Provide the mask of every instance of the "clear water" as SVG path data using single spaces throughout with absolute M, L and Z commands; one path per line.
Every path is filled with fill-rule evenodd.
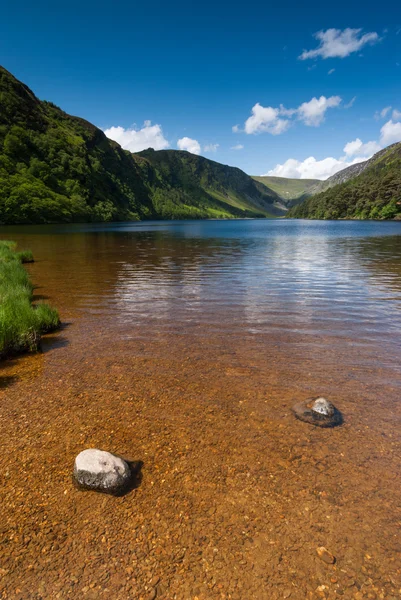
M 46 297 L 59 309 L 65 328 L 43 342 L 44 353 L 3 363 L 0 381 L 0 472 L 7 474 L 2 483 L 1 532 L 7 546 L 0 589 L 9 597 L 28 597 L 36 590 L 41 597 L 67 597 L 72 577 L 85 589 L 97 582 L 91 598 L 147 597 L 150 573 L 160 577 L 157 598 L 261 599 L 324 597 L 331 598 L 397 598 L 401 592 L 399 530 L 401 423 L 401 222 L 323 222 L 280 220 L 247 220 L 243 221 L 161 222 L 2 228 L 0 235 L 32 249 L 37 262 L 27 267 L 37 288 L 36 298 Z M 71 489 L 71 467 L 75 455 L 85 447 L 98 447 L 145 462 L 143 480 L 137 490 L 119 501 L 89 496 Z M 341 411 L 345 424 L 330 431 L 296 420 L 290 407 L 318 395 L 328 398 Z M 334 566 L 322 562 L 315 552 L 322 545 L 337 557 Z M 111 578 L 104 581 L 104 569 L 111 569 Z

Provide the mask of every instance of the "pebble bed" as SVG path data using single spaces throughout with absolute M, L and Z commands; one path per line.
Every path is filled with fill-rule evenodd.
M 165 340 L 139 347 L 115 342 L 98 354 L 100 339 L 84 343 L 84 330 L 77 326 L 71 330 L 71 347 L 52 348 L 42 356 L 26 357 L 5 365 L 2 372 L 0 431 L 3 446 L 0 461 L 2 478 L 0 595 L 1 599 L 116 599 L 249 599 L 310 598 L 399 599 L 401 586 L 399 531 L 399 482 L 394 474 L 399 467 L 400 438 L 392 438 L 393 424 L 388 420 L 375 428 L 374 412 L 352 395 L 352 380 L 338 401 L 348 418 L 342 427 L 323 430 L 295 420 L 290 409 L 302 375 L 294 363 L 293 377 L 283 390 L 284 365 L 276 361 L 275 370 L 267 373 L 257 361 L 245 361 L 242 352 L 225 351 L 217 339 L 195 349 L 184 336 L 171 349 Z M 75 456 L 86 447 L 102 447 L 143 464 L 136 488 L 121 498 L 75 490 L 71 475 Z M 316 552 L 323 545 L 337 560 L 329 565 Z M 210 350 L 218 358 L 210 361 Z

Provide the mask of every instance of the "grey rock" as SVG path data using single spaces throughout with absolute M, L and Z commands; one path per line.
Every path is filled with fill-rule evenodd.
M 333 427 L 342 424 L 343 418 L 339 410 L 329 401 L 322 397 L 318 397 L 306 401 L 293 406 L 292 410 L 294 414 L 299 420 L 321 427 Z
M 324 416 L 329 417 L 333 416 L 335 410 L 333 404 L 324 398 L 319 396 L 313 403 L 311 409 L 314 412 Z
M 117 495 L 122 493 L 129 487 L 131 479 L 131 469 L 127 462 L 120 457 L 108 452 L 97 449 L 88 449 L 83 451 L 77 456 L 75 460 L 73 476 L 76 484 L 80 489 L 90 490 Z

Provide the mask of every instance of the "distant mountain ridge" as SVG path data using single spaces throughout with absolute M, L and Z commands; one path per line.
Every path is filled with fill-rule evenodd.
M 259 182 L 276 192 L 284 203 L 289 207 L 299 203 L 311 195 L 314 191 L 322 182 L 316 179 L 293 179 L 289 178 L 264 175 L 266 176 L 252 176 L 254 180 Z
M 277 193 L 257 182 L 237 168 L 225 166 L 205 158 L 180 151 L 150 151 L 134 154 L 122 149 L 117 143 L 107 138 L 103 131 L 83 119 L 69 115 L 50 102 L 40 101 L 31 90 L 0 66 L 0 224 L 153 219 L 266 217 L 285 214 L 286 209 Z
M 218 202 L 226 204 L 235 210 L 258 211 L 263 214 L 278 215 L 283 215 L 287 207 L 281 202 L 281 198 L 275 191 L 256 181 L 238 168 L 225 165 L 185 151 L 165 150 L 156 151 L 152 149 L 148 149 L 133 155 L 148 161 L 160 174 L 165 182 L 173 189 L 184 189 L 195 197 L 204 194 Z
M 331 219 L 401 219 L 401 142 L 390 145 L 377 153 L 368 160 L 351 166 L 337 173 L 321 184 L 317 190 L 322 190 L 307 199 L 301 204 L 290 209 L 287 216 L 294 218 Z

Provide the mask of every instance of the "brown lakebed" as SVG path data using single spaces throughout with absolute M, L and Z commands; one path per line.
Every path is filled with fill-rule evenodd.
M 40 295 L 46 297 L 58 308 L 65 327 L 44 340 L 43 353 L 2 362 L 0 374 L 1 495 L 0 544 L 0 597 L 6 599 L 200 599 L 400 598 L 401 593 L 400 496 L 401 402 L 401 231 L 399 223 L 324 223 L 247 221 L 233 222 L 142 223 L 133 225 L 28 227 L 3 230 L 0 235 L 32 249 L 37 262 L 27 267 Z M 75 490 L 71 479 L 74 457 L 82 450 L 94 446 L 143 463 L 136 487 L 122 498 Z M 291 406 L 319 394 L 331 400 L 343 414 L 344 424 L 332 429 L 318 428 L 294 419 Z M 322 560 L 316 549 L 323 548 L 336 559 L 333 563 Z

